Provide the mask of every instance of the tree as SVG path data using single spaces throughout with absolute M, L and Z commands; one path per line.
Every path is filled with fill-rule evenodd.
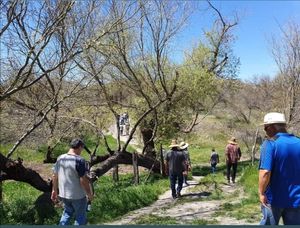
M 281 109 L 286 115 L 287 120 L 290 125 L 297 125 L 300 121 L 299 109 L 300 105 L 300 39 L 300 27 L 298 23 L 294 22 L 289 22 L 286 27 L 280 27 L 281 33 L 281 37 L 277 38 L 273 37 L 272 42 L 273 46 L 272 51 L 273 56 L 279 70 L 279 74 L 276 79 L 277 87 L 283 92 L 277 95 L 275 99 L 281 102 L 280 107 Z

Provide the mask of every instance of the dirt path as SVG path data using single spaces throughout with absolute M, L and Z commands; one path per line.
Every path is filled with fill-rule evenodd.
M 166 217 L 175 219 L 178 224 L 191 224 L 193 221 L 200 220 L 204 221 L 208 224 L 231 225 L 257 225 L 257 223 L 250 223 L 244 220 L 238 220 L 232 217 L 220 216 L 215 216 L 221 205 L 227 202 L 226 199 L 222 200 L 213 200 L 205 199 L 209 196 L 209 192 L 196 192 L 192 189 L 199 185 L 199 181 L 204 177 L 193 177 L 193 181 L 189 181 L 190 185 L 182 189 L 182 198 L 174 200 L 172 199 L 170 190 L 161 195 L 158 200 L 151 205 L 131 212 L 116 221 L 110 223 L 106 223 L 106 225 L 122 225 L 135 224 L 135 221 L 146 216 L 157 216 L 162 218 Z M 232 184 L 230 185 L 225 184 L 221 186 L 221 191 L 228 195 L 235 194 L 237 190 L 241 190 L 241 186 Z M 234 200 L 239 201 L 242 196 L 242 193 Z
M 216 216 L 216 212 L 220 209 L 220 206 L 228 202 L 227 196 L 222 200 L 216 200 L 206 199 L 210 194 L 209 192 L 201 191 L 197 191 L 197 186 L 200 186 L 199 181 L 204 177 L 193 176 L 193 180 L 189 181 L 190 185 L 183 188 L 182 191 L 182 198 L 173 200 L 172 198 L 170 190 L 159 196 L 158 200 L 149 206 L 132 211 L 115 221 L 104 224 L 107 225 L 124 225 L 135 224 L 137 220 L 146 216 L 157 216 L 163 219 L 166 217 L 175 219 L 177 224 L 190 224 L 196 220 L 203 220 L 208 224 L 231 225 L 256 225 L 259 223 L 250 223 L 244 220 L 237 220 L 236 218 L 225 216 Z M 234 201 L 239 202 L 243 196 L 243 192 L 242 187 L 237 184 L 221 184 L 220 189 L 224 195 L 231 196 L 239 192 Z M 130 143 L 139 153 L 141 151 L 138 140 L 134 137 Z M 109 128 L 110 133 L 115 139 L 117 136 L 117 131 L 114 125 Z M 126 136 L 121 136 L 121 141 L 125 142 L 128 137 Z
M 140 145 L 139 140 L 135 137 L 133 137 L 129 144 L 139 153 L 143 152 L 142 151 L 142 149 L 138 146 Z M 109 130 L 109 134 L 111 134 L 116 140 L 117 136 L 117 130 L 115 125 L 111 125 L 108 130 Z M 123 142 L 126 142 L 128 138 L 128 136 L 120 136 L 120 140 Z

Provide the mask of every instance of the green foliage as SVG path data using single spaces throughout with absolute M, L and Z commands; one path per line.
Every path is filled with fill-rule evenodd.
M 111 177 L 107 176 L 101 177 L 95 184 L 95 190 L 96 196 L 92 204 L 92 210 L 88 214 L 88 220 L 90 224 L 98 224 L 112 220 L 132 210 L 140 208 L 149 205 L 158 198 L 158 196 L 168 189 L 168 180 L 164 179 L 161 179 L 159 175 L 151 175 L 146 184 L 132 185 L 132 175 L 120 175 L 120 182 L 116 183 L 112 182 Z M 63 209 L 54 207 L 50 201 L 50 195 L 44 194 L 27 184 L 21 182 L 5 181 L 3 184 L 3 193 L 4 197 L 3 202 L 0 206 L 1 218 L 1 224 L 53 224 L 57 224 L 60 218 Z M 141 180 L 145 180 L 145 175 L 141 175 Z
M 112 220 L 118 217 L 123 215 L 129 211 L 150 205 L 153 201 L 157 200 L 158 196 L 165 191 L 168 187 L 168 180 L 158 180 L 157 176 L 153 176 L 148 180 L 147 184 L 141 184 L 136 186 L 132 184 L 132 177 L 128 175 L 122 177 L 122 179 L 117 183 L 112 182 L 110 177 L 104 176 L 99 180 L 95 186 L 96 197 L 92 205 L 92 209 L 89 215 L 89 222 L 92 224 L 97 224 Z M 143 179 L 143 176 L 140 177 Z
M 43 194 L 39 191 L 33 188 L 27 184 L 20 182 L 7 181 L 3 183 L 3 193 L 4 197 L 1 209 L 1 224 L 51 224 L 57 224 L 60 216 L 61 210 L 53 208 L 52 204 L 45 202 L 39 203 L 39 199 L 43 198 Z M 49 203 L 50 197 L 48 193 L 48 201 Z
M 211 220 L 199 219 L 195 219 L 197 220 L 193 220 L 191 224 L 192 225 L 209 225 L 215 224 L 219 223 L 215 220 Z
M 147 225 L 149 224 L 154 225 L 167 225 L 178 224 L 178 223 L 175 219 L 168 216 L 164 216 L 150 215 L 145 215 L 147 216 L 143 216 L 137 219 L 134 224 Z

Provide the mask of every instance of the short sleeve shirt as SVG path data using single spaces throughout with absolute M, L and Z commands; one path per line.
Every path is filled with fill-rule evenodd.
M 178 174 L 183 172 L 184 170 L 185 172 L 185 165 L 184 163 L 186 159 L 184 152 L 180 151 L 171 150 L 171 151 L 167 153 L 166 158 L 165 158 L 169 165 L 169 172 L 173 174 Z
M 265 192 L 267 196 L 268 202 L 273 206 L 284 208 L 295 208 L 300 207 L 300 139 L 291 134 L 285 133 L 279 133 L 275 135 L 275 140 L 265 140 L 261 147 L 261 151 L 259 169 L 271 171 L 270 183 Z
M 85 198 L 86 194 L 80 183 L 80 177 L 83 177 L 87 172 L 87 168 L 85 160 L 81 156 L 66 154 L 62 154 L 64 155 L 59 156 L 52 171 L 58 175 L 58 180 L 59 196 L 63 198 L 70 199 L 78 199 Z

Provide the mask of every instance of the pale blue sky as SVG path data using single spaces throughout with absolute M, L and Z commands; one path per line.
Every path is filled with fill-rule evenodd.
M 270 49 L 271 48 L 270 41 L 272 35 L 278 36 L 280 34 L 279 25 L 284 26 L 289 20 L 293 20 L 300 24 L 300 1 L 212 1 L 213 5 L 219 9 L 225 17 L 230 17 L 237 13 L 239 15 L 240 19 L 239 25 L 235 28 L 234 33 L 237 36 L 234 45 L 234 52 L 236 56 L 240 58 L 241 63 L 239 77 L 244 80 L 250 79 L 255 75 L 267 75 L 274 76 L 278 70 L 275 63 L 273 60 Z M 182 53 L 182 51 L 191 45 L 196 43 L 200 39 L 203 27 L 208 28 L 212 20 L 212 11 L 206 11 L 203 9 L 207 8 L 207 3 L 204 1 L 199 3 L 199 8 L 204 10 L 202 11 L 197 11 L 191 18 L 189 24 L 184 30 L 184 35 L 180 36 L 178 47 L 178 53 Z

